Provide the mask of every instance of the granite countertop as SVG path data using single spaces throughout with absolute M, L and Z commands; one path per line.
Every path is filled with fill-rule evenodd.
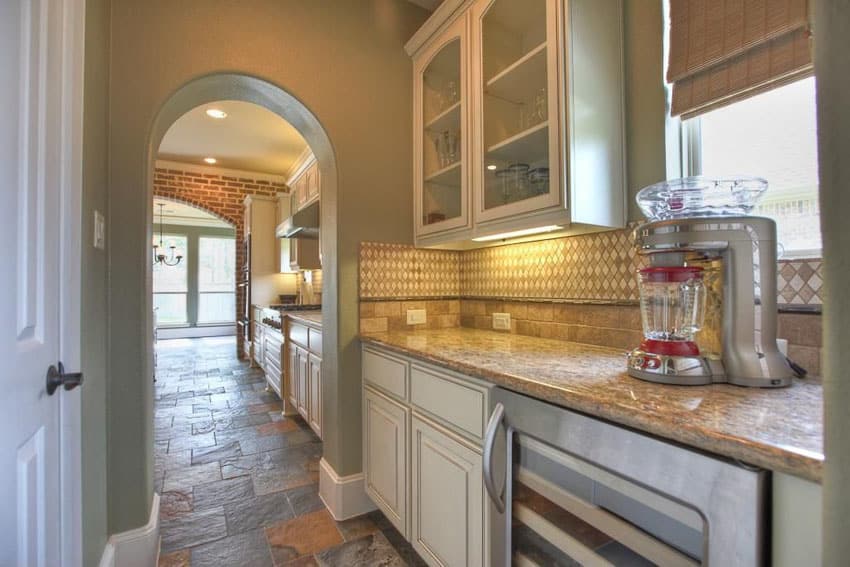
M 822 386 L 818 383 L 796 380 L 790 388 L 770 390 L 746 388 L 728 385 L 697 386 L 669 386 L 640 381 L 625 374 L 625 353 L 611 349 L 553 340 L 464 328 L 442 330 L 398 331 L 361 335 L 361 340 L 490 382 L 502 387 L 694 447 L 765 468 L 817 481 L 821 480 L 823 457 Z
M 281 312 L 282 317 L 289 317 L 295 320 L 309 325 L 322 327 L 322 314 L 321 310 L 306 310 L 304 311 L 287 311 Z

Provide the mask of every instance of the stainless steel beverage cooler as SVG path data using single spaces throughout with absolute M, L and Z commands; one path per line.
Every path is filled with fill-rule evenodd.
M 765 471 L 716 457 L 497 387 L 491 396 L 491 414 L 484 445 L 484 482 L 492 502 L 490 518 L 490 563 L 495 567 L 511 565 L 684 565 L 753 566 L 767 563 L 765 495 L 768 483 Z

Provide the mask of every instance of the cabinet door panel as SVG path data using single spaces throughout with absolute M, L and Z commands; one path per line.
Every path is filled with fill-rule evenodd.
M 426 562 L 435 567 L 472 567 L 484 565 L 483 531 L 484 523 L 482 460 L 479 454 L 443 430 L 413 415 L 412 421 L 412 531 L 410 541 Z
M 414 134 L 415 161 L 415 218 L 417 235 L 427 235 L 470 227 L 469 208 L 468 158 L 469 150 L 468 136 L 467 55 L 467 17 L 461 17 L 454 22 L 433 42 L 433 46 L 418 56 L 414 64 L 414 113 L 417 125 Z
M 363 426 L 364 444 L 364 473 L 366 490 L 374 502 L 401 533 L 407 538 L 407 503 L 408 499 L 407 482 L 407 468 L 408 410 L 369 388 L 364 388 Z
M 297 348 L 293 345 L 290 344 L 288 348 L 288 367 L 287 371 L 289 394 L 289 399 L 292 406 L 297 409 L 298 389 L 298 371 Z
M 309 401 L 309 418 L 308 423 L 320 439 L 322 436 L 322 386 L 321 359 L 310 354 L 309 359 L 309 384 L 310 388 Z
M 486 222 L 563 205 L 566 199 L 560 173 L 562 138 L 559 134 L 562 111 L 559 101 L 563 90 L 559 82 L 561 31 L 561 3 L 556 0 L 480 0 L 473 8 L 472 29 L 475 52 L 473 89 L 475 136 L 473 184 L 476 189 L 475 222 Z
M 297 408 L 299 412 L 305 420 L 309 420 L 309 378 L 308 355 L 303 349 L 297 348 L 298 370 L 298 387 Z

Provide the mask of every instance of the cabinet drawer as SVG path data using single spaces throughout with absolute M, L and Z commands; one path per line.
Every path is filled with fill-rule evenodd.
M 364 349 L 362 356 L 362 375 L 364 381 L 402 400 L 407 400 L 408 364 L 403 360 L 373 351 Z
M 309 341 L 309 349 L 314 353 L 320 356 L 322 355 L 322 335 L 321 331 L 310 328 L 308 329 Z
M 308 327 L 295 323 L 291 323 L 289 329 L 288 335 L 290 340 L 305 348 L 309 348 L 309 332 Z
M 472 383 L 466 379 L 462 380 L 436 370 L 413 364 L 411 368 L 410 390 L 411 394 L 411 404 L 439 419 L 448 427 L 455 430 L 463 435 L 470 436 L 478 441 L 482 440 L 485 425 L 487 401 L 487 389 Z

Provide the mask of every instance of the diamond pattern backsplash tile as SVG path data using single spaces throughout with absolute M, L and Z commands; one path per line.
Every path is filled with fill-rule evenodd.
M 611 301 L 634 301 L 638 299 L 635 271 L 638 267 L 638 260 L 631 247 L 630 230 L 619 230 L 607 232 L 467 251 L 462 253 L 460 281 L 462 297 L 489 297 Z
M 822 306 L 823 302 L 823 261 L 819 259 L 799 259 L 797 260 L 780 260 L 778 268 L 777 277 L 778 303 L 780 307 L 787 306 Z
M 641 263 L 631 244 L 631 229 L 624 229 L 599 233 L 463 251 L 416 249 L 408 245 L 362 242 L 360 253 L 360 298 L 367 299 L 423 298 L 453 297 L 615 302 L 637 302 L 638 292 L 635 273 Z M 819 308 L 822 304 L 822 261 L 818 259 L 780 261 L 777 272 L 778 303 L 780 307 L 802 306 Z
M 460 293 L 459 279 L 460 269 L 460 253 L 453 251 L 418 249 L 408 245 L 363 242 L 360 248 L 360 297 L 369 299 L 458 297 Z

